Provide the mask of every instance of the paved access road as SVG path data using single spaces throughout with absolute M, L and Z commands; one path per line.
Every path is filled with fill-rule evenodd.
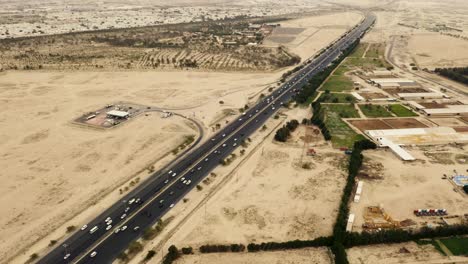
M 38 263 L 45 264 L 74 263 L 110 263 L 134 241 L 140 237 L 144 231 L 157 221 L 178 202 L 219 164 L 221 160 L 230 155 L 246 138 L 257 130 L 281 107 L 282 103 L 287 103 L 299 89 L 307 83 L 308 79 L 326 67 L 335 59 L 352 43 L 363 35 L 375 22 L 375 15 L 368 13 L 361 24 L 318 57 L 313 59 L 281 86 L 238 117 L 215 135 L 188 154 L 182 159 L 157 172 L 135 189 L 105 211 L 88 224 L 86 229 L 78 231 L 42 258 Z M 97 227 L 96 231 L 91 234 L 92 227 Z M 105 219 L 111 219 L 111 224 L 106 223 Z

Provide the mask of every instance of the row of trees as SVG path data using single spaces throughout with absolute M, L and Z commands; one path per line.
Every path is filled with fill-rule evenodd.
M 354 43 L 350 45 L 347 49 L 343 51 L 342 55 L 332 62 L 331 65 L 324 69 L 320 72 L 315 75 L 310 79 L 308 84 L 305 85 L 295 97 L 295 100 L 299 103 L 303 104 L 311 97 L 316 93 L 316 91 L 338 65 L 351 53 L 352 53 L 357 46 L 361 42 L 358 38 Z
M 435 72 L 441 75 L 457 82 L 464 83 L 462 84 L 468 85 L 468 67 L 457 67 L 455 68 L 437 68 L 436 67 Z
M 247 247 L 249 252 L 265 251 L 284 250 L 291 249 L 295 249 L 311 247 L 318 247 L 331 246 L 333 239 L 332 237 L 319 237 L 313 240 L 297 240 L 282 242 L 269 242 L 257 244 L 251 242 Z
M 315 125 L 320 129 L 325 140 L 331 140 L 332 137 L 324 121 L 324 113 L 321 109 L 321 105 L 320 98 L 319 100 L 313 103 L 312 106 L 313 111 L 313 115 L 311 119 L 311 123 Z
M 451 226 L 441 226 L 434 228 L 423 227 L 419 232 L 414 232 L 403 230 L 395 229 L 385 230 L 375 233 L 370 233 L 366 232 L 358 233 L 354 232 L 352 233 L 347 233 L 345 239 L 343 243 L 346 248 L 350 247 L 363 245 L 378 244 L 400 243 L 410 241 L 429 238 L 444 237 L 462 235 L 468 234 L 468 225 L 455 225 Z
M 333 244 L 331 249 L 335 256 L 335 264 L 348 264 L 348 262 L 344 244 L 347 238 L 346 228 L 347 220 L 349 213 L 349 206 L 348 208 L 349 201 L 355 182 L 355 178 L 361 168 L 363 159 L 362 151 L 369 149 L 374 149 L 378 146 L 374 143 L 366 139 L 354 143 L 352 154 L 351 154 L 348 166 L 348 175 L 346 184 L 344 188 L 335 225 L 333 231 Z
M 201 253 L 208 253 L 227 252 L 242 252 L 245 250 L 245 246 L 242 244 L 233 244 L 229 245 L 202 245 L 199 249 Z
M 282 142 L 286 142 L 287 140 L 290 136 L 291 132 L 294 132 L 297 127 L 298 127 L 299 123 L 298 121 L 294 119 L 286 123 L 284 126 L 277 130 L 274 139 L 277 141 Z

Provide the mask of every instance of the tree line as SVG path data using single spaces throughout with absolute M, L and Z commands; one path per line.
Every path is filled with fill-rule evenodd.
M 295 119 L 288 122 L 282 127 L 277 130 L 275 135 L 274 138 L 277 141 L 282 142 L 286 142 L 287 140 L 290 136 L 291 132 L 294 132 L 298 126 L 299 124 L 299 122 Z
M 331 65 L 327 67 L 312 77 L 308 82 L 308 84 L 304 85 L 298 94 L 295 95 L 295 99 L 298 103 L 302 104 L 306 102 L 311 97 L 313 97 L 317 90 L 339 64 L 351 53 L 352 53 L 357 46 L 360 42 L 360 39 L 358 39 L 346 49 L 343 52 L 340 56 L 331 63 Z
M 464 83 L 462 84 L 468 85 L 468 67 L 457 67 L 453 68 L 436 68 L 435 71 L 438 74 L 448 78 L 457 82 Z
M 376 144 L 369 140 L 365 139 L 354 143 L 353 150 L 348 163 L 348 177 L 343 192 L 336 221 L 333 230 L 333 243 L 331 249 L 335 256 L 335 264 L 348 264 L 347 256 L 344 245 L 347 237 L 346 226 L 349 213 L 349 208 L 348 206 L 350 197 L 355 183 L 355 179 L 362 165 L 363 158 L 362 151 L 369 149 L 376 149 Z

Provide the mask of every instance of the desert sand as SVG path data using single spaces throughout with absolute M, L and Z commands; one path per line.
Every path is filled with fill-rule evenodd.
M 379 263 L 383 264 L 404 263 L 435 263 L 466 263 L 467 259 L 466 257 L 449 257 L 441 255 L 432 245 L 419 245 L 414 242 L 407 242 L 407 243 L 383 245 L 356 247 L 347 250 L 348 259 L 351 264 L 370 264 Z
M 402 161 L 389 150 L 381 149 L 370 151 L 366 151 L 364 155 L 366 159 L 364 173 L 371 176 L 367 178 L 361 178 L 364 182 L 363 192 L 359 203 L 352 203 L 350 212 L 356 215 L 355 221 L 353 225 L 353 231 L 360 231 L 364 220 L 363 215 L 366 206 L 382 206 L 387 213 L 396 220 L 413 219 L 420 228 L 426 222 L 433 225 L 440 221 L 437 216 L 432 218 L 422 217 L 417 217 L 412 213 L 415 209 L 438 208 L 445 208 L 450 215 L 462 215 L 468 212 L 468 206 L 464 201 L 464 193 L 454 191 L 454 187 L 448 179 L 442 179 L 444 174 L 450 176 L 454 174 L 454 170 L 464 174 L 467 165 L 457 162 L 456 155 L 466 153 L 468 147 L 438 146 L 419 147 L 409 148 L 409 152 L 416 157 L 418 161 L 407 163 Z
M 360 13 L 350 12 L 341 12 L 330 14 L 306 17 L 281 22 L 281 27 L 274 30 L 271 36 L 264 41 L 264 45 L 269 46 L 277 46 L 281 45 L 287 48 L 293 53 L 299 55 L 304 60 L 306 60 L 318 51 L 336 39 L 342 34 L 360 21 L 363 17 Z
M 61 231 L 44 240 L 45 244 L 64 235 L 66 227 L 70 225 L 81 226 L 87 218 L 74 221 L 67 221 L 86 208 L 96 203 L 112 190 L 120 188 L 138 172 L 166 156 L 164 162 L 157 164 L 156 169 L 175 157 L 168 153 L 184 141 L 184 137 L 198 133 L 194 125 L 179 117 L 161 118 L 159 112 L 139 116 L 123 125 L 106 131 L 84 128 L 71 124 L 72 120 L 85 113 L 119 101 L 129 101 L 151 106 L 189 110 L 179 111 L 198 120 L 200 124 L 209 123 L 225 109 L 242 107 L 252 89 L 256 92 L 274 79 L 275 75 L 204 73 L 170 73 L 132 72 L 118 73 L 98 72 L 94 73 L 86 72 L 75 73 L 61 72 L 52 73 L 42 72 L 14 72 L 1 74 L 0 82 L 1 120 L 2 125 L 0 129 L 2 164 L 0 206 L 5 209 L 1 217 L 0 254 L 2 261 L 8 262 L 9 258 L 53 230 Z M 96 214 L 119 197 L 118 193 L 93 209 Z M 226 103 L 220 107 L 218 101 L 221 97 Z M 149 174 L 145 172 L 140 176 L 141 180 Z M 198 107 L 207 102 L 208 108 Z M 220 111 L 212 110 L 215 105 Z
M 201 254 L 184 256 L 175 262 L 177 264 L 212 264 L 225 262 L 229 258 L 229 263 L 238 264 L 303 264 L 307 263 L 312 264 L 321 264 L 332 263 L 327 253 L 327 248 L 319 248 L 317 249 L 308 249 L 270 252 L 248 253 L 241 253 Z

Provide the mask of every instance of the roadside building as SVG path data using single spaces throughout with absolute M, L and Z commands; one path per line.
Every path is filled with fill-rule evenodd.
M 106 113 L 108 117 L 118 119 L 124 119 L 129 117 L 129 113 L 125 111 L 113 110 L 110 111 Z
M 424 92 L 422 93 L 399 93 L 397 94 L 399 98 L 406 100 L 415 100 L 434 99 L 440 99 L 444 98 L 444 94 L 436 92 Z

